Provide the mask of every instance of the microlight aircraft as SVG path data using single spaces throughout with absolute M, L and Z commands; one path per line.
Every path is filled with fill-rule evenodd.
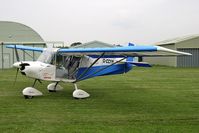
M 51 92 L 55 92 L 59 90 L 63 89 L 63 87 L 59 85 L 59 82 L 66 82 L 73 83 L 75 89 L 72 94 L 74 98 L 86 98 L 90 96 L 86 91 L 77 88 L 77 83 L 84 80 L 98 76 L 102 76 L 126 73 L 131 70 L 134 66 L 139 66 L 150 67 L 149 63 L 139 62 L 135 62 L 133 57 L 143 57 L 147 56 L 151 57 L 162 56 L 180 56 L 191 55 L 191 54 L 174 50 L 169 49 L 158 46 L 140 46 L 129 43 L 129 46 L 123 46 L 108 48 L 60 48 L 46 47 L 48 48 L 33 47 L 21 45 L 8 45 L 5 47 L 15 49 L 16 57 L 18 62 L 14 63 L 13 66 L 17 68 L 17 72 L 15 82 L 17 77 L 18 71 L 22 74 L 30 78 L 34 79 L 34 84 L 30 87 L 26 87 L 22 92 L 25 98 L 31 99 L 35 96 L 39 96 L 43 95 L 41 91 L 37 90 L 34 86 L 37 81 L 48 81 L 52 82 L 46 88 Z M 19 61 L 19 57 L 17 49 L 25 51 L 34 51 L 41 52 L 40 57 L 35 61 Z

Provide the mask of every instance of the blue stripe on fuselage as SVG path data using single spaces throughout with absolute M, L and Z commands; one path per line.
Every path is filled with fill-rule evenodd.
M 97 71 L 104 68 L 108 66 L 109 65 L 98 66 L 94 66 L 91 68 L 90 69 L 84 76 L 80 78 L 80 80 L 84 80 L 90 78 L 98 76 L 110 75 L 119 74 L 125 73 L 132 69 L 132 67 L 130 68 L 127 67 L 126 63 L 122 64 L 119 64 L 113 65 L 99 72 L 98 73 Z M 87 68 L 83 67 L 85 68 L 79 68 L 77 75 L 77 78 L 88 68 L 86 67 Z M 97 73 L 95 73 L 96 71 Z

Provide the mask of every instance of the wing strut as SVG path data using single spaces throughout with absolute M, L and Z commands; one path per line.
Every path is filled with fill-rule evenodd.
M 90 69 L 100 58 L 104 56 L 105 52 L 103 52 L 90 66 L 85 70 L 83 72 L 76 80 L 75 82 L 80 80 L 78 79 L 81 79 Z
M 30 54 L 24 50 L 22 51 L 27 54 L 29 56 L 34 60 L 34 57 Z
M 97 74 L 97 73 L 102 71 L 114 65 L 115 64 L 116 64 L 127 58 L 128 57 L 125 57 L 109 65 L 104 67 L 97 70 L 93 73 L 82 78 L 86 78 L 94 75 Z M 74 83 L 80 81 L 82 79 L 78 78 Z M 88 71 L 87 68 L 86 70 Z M 81 75 L 81 77 L 82 77 L 82 76 Z

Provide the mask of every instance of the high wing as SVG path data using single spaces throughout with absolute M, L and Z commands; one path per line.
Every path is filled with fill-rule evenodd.
M 33 51 L 42 52 L 46 49 L 45 48 L 35 47 L 28 46 L 18 45 L 6 45 L 6 48 L 9 48 L 16 49 L 14 48 L 22 50 Z
M 84 55 L 93 56 L 100 55 L 104 54 L 104 56 L 134 56 L 132 57 L 141 56 L 169 56 L 188 55 L 192 55 L 189 53 L 187 53 L 169 49 L 163 47 L 157 46 L 125 46 L 127 47 L 122 47 L 104 48 L 70 48 L 68 49 L 62 48 L 57 51 L 61 54 L 70 55 Z M 43 52 L 45 49 L 46 48 L 34 47 L 19 45 L 8 45 L 5 47 L 10 48 L 16 48 L 16 49 L 32 51 Z
M 75 48 L 63 49 L 59 49 L 58 52 L 67 55 L 85 55 L 92 56 L 99 55 L 103 54 L 107 56 L 134 56 L 132 57 L 141 56 L 171 56 L 186 55 L 190 55 L 192 54 L 178 51 L 165 48 L 158 46 L 125 46 L 127 47 L 122 47 L 104 48 Z

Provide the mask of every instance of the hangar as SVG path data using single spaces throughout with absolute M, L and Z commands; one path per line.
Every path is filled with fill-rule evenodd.
M 4 43 L 16 44 L 19 43 L 25 45 L 29 45 L 37 47 L 44 47 L 45 45 L 45 43 L 41 36 L 34 30 L 31 28 L 23 24 L 15 22 L 5 21 L 0 21 L 0 69 L 8 68 L 12 67 L 12 65 L 15 61 L 16 63 L 15 51 L 10 49 L 5 48 L 5 44 Z M 38 52 L 29 52 L 19 51 L 19 54 L 20 60 L 34 60 L 38 58 L 39 54 Z
M 82 44 L 72 47 L 75 48 L 97 48 L 110 47 L 115 47 L 115 45 L 110 44 L 95 40 L 93 41 L 92 41 Z
M 180 37 L 163 41 L 160 42 L 156 44 L 156 45 L 171 49 L 180 51 L 185 52 L 191 53 L 193 55 L 191 56 L 187 56 L 169 57 L 155 57 L 157 58 L 151 57 L 144 57 L 144 61 L 148 62 L 152 64 L 161 65 L 171 66 L 178 67 L 199 67 L 199 35 L 192 35 L 190 36 Z

